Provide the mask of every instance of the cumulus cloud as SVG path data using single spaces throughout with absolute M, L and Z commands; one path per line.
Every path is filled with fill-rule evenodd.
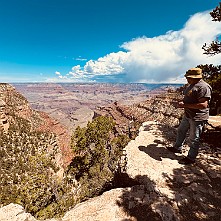
M 57 71 L 54 73 L 59 76 L 61 75 L 61 73 Z
M 134 39 L 121 45 L 122 50 L 116 53 L 111 53 L 95 61 L 89 60 L 83 67 L 79 65 L 73 67 L 71 71 L 63 77 L 58 71 L 57 74 L 60 77 L 75 81 L 98 81 L 112 78 L 113 81 L 119 79 L 123 82 L 183 82 L 183 76 L 186 70 L 201 64 L 211 63 L 215 65 L 220 64 L 221 54 L 212 57 L 203 54 L 202 45 L 205 43 L 209 43 L 221 34 L 221 27 L 219 23 L 211 21 L 210 12 L 196 13 L 189 19 L 181 30 L 175 31 L 169 31 L 163 35 L 150 38 L 145 36 Z

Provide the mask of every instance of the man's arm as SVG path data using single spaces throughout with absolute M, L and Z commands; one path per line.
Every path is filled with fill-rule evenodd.
M 204 109 L 208 107 L 208 104 L 209 98 L 201 98 L 198 103 L 191 104 L 187 104 L 186 102 L 186 104 L 182 102 L 178 102 L 178 103 L 177 107 L 180 108 L 184 108 L 199 109 Z

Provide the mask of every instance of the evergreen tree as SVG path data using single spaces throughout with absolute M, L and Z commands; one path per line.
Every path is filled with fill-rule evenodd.
M 221 112 L 221 110 L 218 109 L 221 108 L 221 65 L 215 66 L 211 64 L 210 65 L 206 64 L 207 65 L 202 65 L 196 66 L 203 70 L 203 76 L 205 81 L 209 83 L 212 87 L 212 96 L 210 104 L 210 114 L 212 115 L 216 115 L 216 114 Z
M 98 195 L 104 189 L 107 184 L 111 182 L 114 177 L 114 175 L 120 167 L 119 163 L 122 155 L 122 151 L 130 139 L 124 135 L 114 135 L 115 128 L 114 130 L 115 123 L 112 118 L 108 117 L 101 116 L 96 118 L 91 122 L 87 123 L 87 127 L 83 128 L 78 127 L 75 132 L 72 138 L 72 146 L 74 153 L 75 157 L 74 158 L 69 166 L 67 173 L 75 179 L 81 186 L 80 190 L 81 194 L 80 193 L 81 200 Z
M 217 37 L 217 39 L 210 44 L 211 45 L 204 44 L 202 48 L 204 49 L 204 54 L 213 55 L 215 55 L 221 53 L 221 43 L 219 39 Z M 211 13 L 210 11 L 211 18 L 212 16 L 212 21 L 219 22 L 221 22 L 221 3 L 220 1 L 219 6 L 217 6 Z

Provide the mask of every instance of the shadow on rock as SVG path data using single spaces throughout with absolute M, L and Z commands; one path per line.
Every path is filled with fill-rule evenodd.
M 174 168 L 172 174 L 162 173 L 162 177 L 165 182 L 164 186 L 159 186 L 147 176 L 136 176 L 135 178 L 140 184 L 129 188 L 125 188 L 123 194 L 117 202 L 118 206 L 123 208 L 123 210 L 132 218 L 123 220 L 124 221 L 159 221 L 221 221 L 221 176 L 220 153 L 220 148 L 212 149 L 201 150 L 196 163 L 193 165 L 184 165 L 180 168 Z M 138 146 L 139 150 L 144 152 L 157 161 L 162 161 L 162 158 L 169 158 L 172 160 L 176 160 L 182 157 L 168 151 L 165 147 L 167 143 L 160 140 L 155 140 L 154 143 L 146 146 Z M 171 139 L 171 141 L 175 139 L 175 129 L 169 126 L 158 125 L 164 139 Z M 158 188 L 169 189 L 167 191 L 173 195 L 162 194 Z
M 119 200 L 117 200 L 117 204 L 118 206 L 123 208 L 124 212 L 129 216 L 132 218 L 130 219 L 125 219 L 121 221 L 130 221 L 134 220 L 139 221 L 158 221 L 162 220 L 159 214 L 153 210 L 152 205 L 154 201 L 158 196 L 157 192 L 155 190 L 155 183 L 152 181 L 146 176 L 138 176 L 134 179 L 138 180 L 145 179 L 145 182 L 150 184 L 147 186 L 141 185 L 137 185 L 130 188 L 126 188 L 123 192 L 123 193 Z
M 144 152 L 150 156 L 152 158 L 158 161 L 162 161 L 162 158 L 168 158 L 172 160 L 178 160 L 182 158 L 182 156 L 177 156 L 176 154 L 172 153 L 169 151 L 164 147 L 159 147 L 158 144 L 149 144 L 151 145 L 143 146 L 139 146 L 138 148 L 139 150 Z
M 178 221 L 180 220 L 176 213 L 176 209 L 171 206 L 171 202 L 163 195 L 159 191 L 155 183 L 146 176 L 141 176 L 139 175 L 134 178 L 142 183 L 146 183 L 146 185 L 133 186 L 133 187 L 125 189 L 121 197 L 117 202 L 118 206 L 123 208 L 124 212 L 132 218 L 123 220 L 124 221 L 130 220 L 130 221 L 134 220 L 139 221 Z
M 166 195 L 161 194 L 157 187 L 157 185 L 146 176 L 138 176 L 134 178 L 141 183 L 146 183 L 146 185 L 136 185 L 131 187 L 125 188 L 122 194 L 116 203 L 120 207 L 121 207 L 126 214 L 132 218 L 128 219 L 124 219 L 123 221 L 134 221 L 132 220 L 141 221 L 221 221 L 221 207 L 220 184 L 215 183 L 217 182 L 221 183 L 220 179 L 211 180 L 211 179 L 206 172 L 202 170 L 201 165 L 195 167 L 186 166 L 180 169 L 174 169 L 174 174 L 172 178 L 165 174 L 161 175 L 167 179 L 167 184 L 169 189 L 173 190 L 174 194 L 174 198 L 170 198 Z
M 168 187 L 174 192 L 174 201 L 178 208 L 180 213 L 181 221 L 188 221 L 192 220 L 197 221 L 220 221 L 221 219 L 221 171 L 216 171 L 214 165 L 209 165 L 202 161 L 198 161 L 198 163 L 193 166 L 185 166 L 180 169 L 174 169 L 174 174 L 172 178 L 165 174 L 162 175 L 166 178 Z M 216 174 L 215 176 L 214 171 Z
M 180 168 L 174 168 L 172 178 L 167 175 L 169 174 L 162 174 L 167 180 L 167 184 L 170 189 L 175 193 L 175 197 L 174 201 L 178 207 L 180 215 L 182 221 L 188 221 L 192 220 L 197 221 L 220 221 L 221 219 L 221 167 L 220 163 L 221 161 L 219 153 L 220 153 L 220 149 L 218 146 L 219 140 L 213 139 L 213 146 L 200 151 L 200 153 L 197 159 L 197 163 L 193 165 L 187 165 Z M 167 125 L 158 125 L 158 127 L 162 132 L 163 137 L 167 140 L 174 141 L 176 136 L 176 129 Z M 210 132 L 206 132 L 203 137 L 203 141 L 210 141 L 212 137 Z M 216 136 L 218 137 L 219 132 L 216 130 Z

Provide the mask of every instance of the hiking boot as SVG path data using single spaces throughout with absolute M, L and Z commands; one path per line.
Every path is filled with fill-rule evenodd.
M 179 150 L 174 147 L 166 147 L 168 150 L 174 153 L 182 153 L 182 150 Z
M 179 164 L 188 165 L 196 163 L 195 162 L 195 160 L 192 160 L 186 157 L 178 161 Z

